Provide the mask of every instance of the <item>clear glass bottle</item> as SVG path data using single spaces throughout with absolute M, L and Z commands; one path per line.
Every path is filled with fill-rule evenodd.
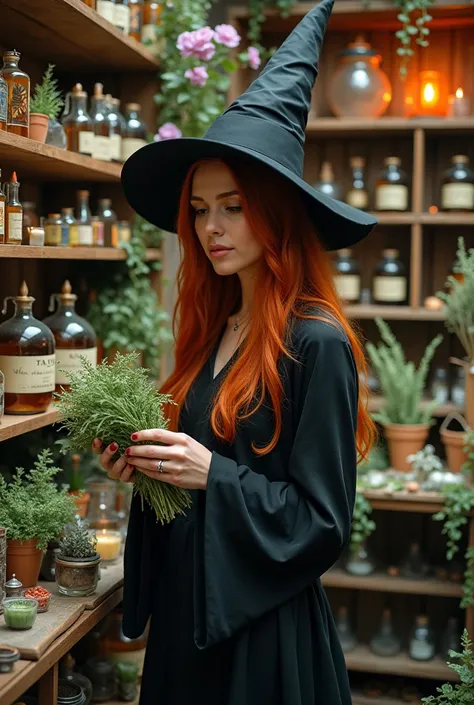
M 22 232 L 22 244 L 26 245 L 30 244 L 29 237 L 29 233 L 28 228 L 34 227 L 38 227 L 40 224 L 40 220 L 38 215 L 36 211 L 36 203 L 28 201 L 24 201 L 22 204 L 23 209 Z
M 79 227 L 74 216 L 74 210 L 72 207 L 68 207 L 61 210 L 63 224 L 62 229 L 62 246 L 79 246 Z
M 33 414 L 45 411 L 51 402 L 55 381 L 55 345 L 53 335 L 47 326 L 33 316 L 32 306 L 35 299 L 29 295 L 27 284 L 23 282 L 18 296 L 11 296 L 4 299 L 3 315 L 7 310 L 7 300 L 13 300 L 15 305 L 15 315 L 0 325 L 0 366 L 5 376 L 5 414 Z
M 123 32 L 128 36 L 130 29 L 130 11 L 129 0 L 115 0 L 114 15 L 114 23 L 117 28 Z
M 337 612 L 336 619 L 336 626 L 340 642 L 344 653 L 348 653 L 354 650 L 357 645 L 357 639 L 350 625 L 348 614 L 348 610 L 346 606 L 340 606 Z
M 469 157 L 465 155 L 454 155 L 451 159 L 452 166 L 444 172 L 442 181 L 441 194 L 441 207 L 443 211 L 460 212 L 469 212 L 474 210 L 474 173 L 469 167 Z
M 133 38 L 138 41 L 141 41 L 141 36 L 143 21 L 144 0 L 129 0 L 130 10 L 130 19 L 129 36 Z
M 106 100 L 103 91 L 103 83 L 95 83 L 93 95 L 91 101 L 90 116 L 93 122 L 94 130 L 94 140 L 92 157 L 104 161 L 110 161 L 110 146 L 109 125 L 107 119 L 107 111 Z
M 352 172 L 351 185 L 346 196 L 346 202 L 353 207 L 363 210 L 368 209 L 369 203 L 369 196 L 365 180 L 365 159 L 362 157 L 354 157 L 350 159 L 350 164 Z
M 18 182 L 16 172 L 13 172 L 10 182 L 8 184 L 8 196 L 6 201 L 5 220 L 5 244 L 21 245 L 22 241 L 23 215 L 23 209 L 19 197 L 19 193 L 20 183 Z
M 451 661 L 450 650 L 453 650 L 459 652 L 461 649 L 461 640 L 462 630 L 460 626 L 459 619 L 456 617 L 450 617 L 447 624 L 446 629 L 443 634 L 441 640 L 441 655 L 444 661 Z
M 457 406 L 462 409 L 464 408 L 465 404 L 465 372 L 463 367 L 455 366 L 455 378 L 451 388 L 451 401 Z
M 60 246 L 62 239 L 62 228 L 63 222 L 60 213 L 51 213 L 46 220 L 44 225 L 45 229 L 45 246 Z
M 443 404 L 447 403 L 449 399 L 449 395 L 448 374 L 446 368 L 442 367 L 437 367 L 434 372 L 431 387 L 431 395 L 432 399 L 437 401 L 439 404 Z
M 385 657 L 393 657 L 401 651 L 401 642 L 393 627 L 391 609 L 385 608 L 383 612 L 379 628 L 375 635 L 373 637 L 370 642 L 370 648 L 372 652 L 378 656 Z
M 3 55 L 3 65 L 0 74 L 8 85 L 7 132 L 25 137 L 29 137 L 29 113 L 30 91 L 30 80 L 28 75 L 18 67 L 21 54 L 15 50 L 10 51 L 5 51 Z
M 115 21 L 115 0 L 96 0 L 96 9 L 99 15 L 114 25 Z
M 429 618 L 425 615 L 418 615 L 415 620 L 415 624 L 410 634 L 409 641 L 409 655 L 412 659 L 420 661 L 428 661 L 434 658 L 436 652 L 435 643 L 435 635 L 429 624 Z
M 98 200 L 98 216 L 104 224 L 104 243 L 105 247 L 118 247 L 119 242 L 118 233 L 117 217 L 111 206 L 111 199 L 107 198 L 103 198 Z
M 82 84 L 77 83 L 72 90 L 69 111 L 63 119 L 63 125 L 66 133 L 67 141 L 67 149 L 74 152 L 92 156 L 94 149 L 94 124 L 87 110 L 87 94 L 83 89 Z
M 93 231 L 93 247 L 104 247 L 104 223 L 99 216 L 91 216 L 92 227 Z
M 322 163 L 320 173 L 319 180 L 314 183 L 313 187 L 326 195 L 339 200 L 341 195 L 341 190 L 339 185 L 335 183 L 334 172 L 331 163 L 327 161 Z
M 375 209 L 378 211 L 404 211 L 408 210 L 409 200 L 408 177 L 404 170 L 401 169 L 401 160 L 397 157 L 387 157 L 384 161 L 384 166 L 376 182 L 375 193 Z
M 107 112 L 106 116 L 109 132 L 109 137 L 110 159 L 114 162 L 121 163 L 121 156 L 122 134 L 125 127 L 125 120 L 120 111 L 120 100 L 109 95 L 106 95 L 106 100 Z
M 125 125 L 122 134 L 122 148 L 121 159 L 124 162 L 136 151 L 147 143 L 147 128 L 140 116 L 141 106 L 137 103 L 128 103 L 125 109 Z
M 1 177 L 2 173 L 0 168 L 0 244 L 5 244 L 6 229 L 6 225 L 5 221 L 6 217 L 6 198 L 3 190 Z
M 372 296 L 374 303 L 382 305 L 401 305 L 405 303 L 407 298 L 407 277 L 405 267 L 399 258 L 399 251 L 395 249 L 385 249 L 382 253 L 382 257 L 377 264 L 374 273 L 372 284 Z
M 120 246 L 125 243 L 129 243 L 131 238 L 131 229 L 129 221 L 119 221 L 118 226 L 118 242 Z
M 91 219 L 91 212 L 89 206 L 89 191 L 85 190 L 81 190 L 77 192 L 77 218 L 79 246 L 93 246 L 93 231 Z
M 52 294 L 50 300 L 49 311 L 54 311 L 56 300 L 58 304 L 56 312 L 42 321 L 53 333 L 56 345 L 56 374 L 55 383 L 57 393 L 63 387 L 69 389 L 68 378 L 64 371 L 74 371 L 81 368 L 81 356 L 83 356 L 95 367 L 97 363 L 97 342 L 95 332 L 87 320 L 79 316 L 75 311 L 75 304 L 77 297 L 72 291 L 70 282 L 65 280 L 60 294 Z
M 349 552 L 345 567 L 346 571 L 352 575 L 361 576 L 366 576 L 371 574 L 375 571 L 376 567 L 375 563 L 372 558 L 365 542 L 364 542 L 355 549 L 351 548 Z
M 156 28 L 160 23 L 160 18 L 164 2 L 158 2 L 154 0 L 145 0 L 143 11 L 143 22 L 141 34 L 141 40 L 153 54 L 158 54 L 160 50 L 160 43 L 156 35 Z
M 0 75 L 0 130 L 7 130 L 8 99 L 8 86 L 4 78 Z
M 361 281 L 359 267 L 357 262 L 353 256 L 352 250 L 347 248 L 339 250 L 336 254 L 335 265 L 337 273 L 334 278 L 335 284 L 340 298 L 346 303 L 357 303 L 360 298 L 360 293 Z
M 429 564 L 422 552 L 419 542 L 414 541 L 410 545 L 407 555 L 403 558 L 400 569 L 400 575 L 410 579 L 421 579 L 427 576 L 429 572 Z

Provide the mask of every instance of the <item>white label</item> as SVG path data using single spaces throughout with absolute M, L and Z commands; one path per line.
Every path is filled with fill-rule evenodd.
M 12 356 L 0 355 L 0 365 L 5 377 L 5 393 L 19 394 L 40 393 L 46 393 L 54 391 L 55 385 L 55 354 L 50 355 L 36 356 Z
M 368 194 L 366 191 L 359 189 L 352 189 L 348 192 L 346 200 L 348 204 L 356 208 L 365 209 L 368 205 Z
M 108 136 L 98 135 L 94 135 L 93 150 L 92 154 L 93 158 L 105 161 L 110 161 L 110 139 Z
M 408 209 L 408 188 L 404 185 L 389 184 L 379 186 L 376 190 L 376 210 L 390 210 L 403 211 Z
M 81 356 L 85 358 L 91 363 L 93 367 L 97 367 L 97 347 L 92 348 L 71 350 L 73 349 L 56 349 L 56 384 L 68 385 L 70 381 L 65 372 L 71 372 L 79 370 L 82 368 Z
M 99 15 L 113 24 L 115 19 L 115 7 L 114 3 L 109 0 L 97 0 L 96 9 Z
M 9 242 L 17 242 L 21 244 L 22 240 L 22 213 L 7 213 L 8 220 L 7 225 L 7 237 Z
M 131 155 L 143 146 L 147 144 L 145 140 L 140 138 L 122 138 L 122 154 L 121 152 L 122 161 L 126 161 Z
M 452 183 L 443 185 L 442 190 L 442 209 L 453 209 L 474 210 L 474 184 L 466 183 Z
M 5 233 L 5 203 L 4 201 L 0 201 L 0 241 L 3 241 L 3 237 Z
M 79 240 L 78 244 L 81 246 L 89 246 L 93 245 L 93 230 L 91 224 L 78 224 L 78 234 Z
M 114 24 L 126 34 L 129 35 L 130 25 L 130 10 L 129 6 L 121 5 L 114 5 Z
M 109 141 L 109 147 L 110 159 L 114 161 L 121 161 L 121 154 L 122 138 L 120 134 L 115 134 L 110 136 Z
M 360 275 L 336 275 L 334 278 L 335 285 L 340 298 L 344 301 L 352 302 L 354 301 L 358 301 L 360 294 Z
M 388 277 L 380 276 L 375 276 L 373 284 L 373 296 L 374 300 L 384 302 L 401 302 L 406 299 L 407 285 L 406 278 L 401 276 Z
M 427 660 L 431 659 L 434 655 L 434 648 L 431 644 L 416 640 L 412 640 L 410 644 L 410 656 L 417 660 Z
M 95 136 L 93 132 L 89 132 L 81 131 L 79 134 L 79 153 L 88 155 L 92 156 L 94 149 L 94 138 Z

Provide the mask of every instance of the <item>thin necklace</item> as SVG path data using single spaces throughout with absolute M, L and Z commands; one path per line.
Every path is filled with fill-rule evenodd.
M 248 314 L 247 313 L 245 318 L 244 316 L 239 322 L 236 315 L 235 317 L 235 321 L 233 329 L 236 332 L 238 329 L 246 319 L 247 316 L 248 318 Z

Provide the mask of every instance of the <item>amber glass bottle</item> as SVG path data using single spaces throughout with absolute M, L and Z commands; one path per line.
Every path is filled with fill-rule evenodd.
M 474 173 L 469 167 L 469 158 L 465 155 L 456 155 L 451 158 L 452 167 L 447 170 L 443 176 L 443 182 L 441 192 L 441 206 L 443 211 L 455 211 L 468 212 L 474 210 Z
M 19 199 L 19 189 L 20 185 L 17 179 L 16 172 L 13 172 L 11 180 L 8 184 L 8 193 L 6 201 L 5 220 L 6 225 L 5 232 L 5 243 L 10 244 L 22 245 L 22 239 L 23 209 Z
M 94 125 L 90 116 L 87 111 L 87 93 L 83 91 L 82 84 L 77 83 L 74 87 L 71 93 L 69 111 L 63 120 L 63 125 L 66 133 L 67 141 L 67 149 L 71 151 L 92 156 L 94 149 Z
M 107 119 L 107 111 L 106 100 L 103 91 L 103 83 L 94 83 L 94 91 L 91 102 L 90 116 L 93 122 L 94 131 L 93 158 L 105 161 L 110 161 L 110 146 L 109 127 Z
M 55 384 L 55 347 L 54 338 L 48 327 L 33 316 L 32 305 L 35 299 L 28 295 L 27 284 L 23 282 L 18 296 L 5 298 L 2 314 L 6 313 L 8 300 L 13 300 L 15 304 L 15 315 L 0 325 L 0 368 L 5 376 L 5 414 L 33 414 L 45 411 L 51 402 Z
M 359 268 L 357 262 L 353 256 L 352 250 L 348 249 L 342 249 L 337 252 L 335 262 L 336 274 L 334 278 L 337 291 L 342 301 L 353 304 L 358 302 L 360 298 L 360 281 L 361 281 Z
M 139 41 L 141 40 L 141 35 L 143 23 L 144 0 L 129 0 L 130 12 L 130 21 L 129 36 Z
M 43 323 L 52 331 L 56 345 L 56 374 L 55 379 L 56 391 L 60 391 L 62 387 L 69 390 L 69 380 L 65 372 L 75 371 L 81 367 L 81 356 L 85 357 L 95 368 L 97 361 L 96 335 L 91 325 L 83 318 L 76 314 L 75 307 L 77 296 L 73 294 L 70 282 L 66 280 L 63 285 L 61 293 L 51 295 L 49 310 L 54 311 L 56 299 L 59 306 L 54 314 L 44 319 Z
M 119 242 L 118 235 L 118 230 L 117 217 L 111 206 L 111 199 L 105 198 L 98 200 L 98 216 L 104 224 L 104 243 L 105 247 L 117 247 Z
M 401 168 L 401 160 L 397 157 L 389 157 L 384 160 L 384 167 L 376 183 L 376 211 L 404 211 L 408 210 L 409 196 L 408 181 L 406 173 Z
M 91 213 L 89 205 L 89 191 L 85 190 L 81 190 L 77 192 L 77 218 L 79 246 L 93 246 L 93 230 L 91 218 Z
M 30 90 L 30 80 L 28 75 L 19 68 L 20 53 L 14 50 L 4 52 L 3 57 L 3 65 L 0 74 L 6 82 L 8 87 L 7 131 L 25 137 L 29 137 L 29 112 Z
M 8 85 L 0 73 L 0 130 L 6 130 L 7 128 L 8 97 Z
M 5 228 L 6 206 L 6 199 L 2 187 L 1 175 L 2 173 L 0 168 L 0 244 L 5 243 Z
M 390 305 L 400 305 L 406 303 L 407 293 L 407 279 L 405 267 L 399 258 L 399 251 L 395 249 L 385 249 L 382 253 L 382 258 L 378 263 L 375 269 L 372 286 L 373 300 L 375 304 Z
M 141 106 L 135 103 L 131 103 L 126 105 L 125 121 L 126 123 L 122 132 L 122 153 L 121 155 L 122 161 L 126 161 L 132 154 L 147 143 L 147 128 L 140 116 Z
M 159 42 L 156 36 L 156 32 L 155 28 L 160 24 L 160 19 L 163 3 L 157 2 L 154 0 L 145 0 L 143 11 L 143 22 L 141 34 L 141 41 L 147 45 L 151 52 L 156 53 L 159 51 Z
M 369 197 L 366 185 L 364 172 L 365 166 L 365 159 L 362 157 L 354 157 L 350 159 L 350 164 L 352 172 L 351 185 L 346 196 L 346 202 L 353 207 L 365 210 L 368 208 L 369 201 Z

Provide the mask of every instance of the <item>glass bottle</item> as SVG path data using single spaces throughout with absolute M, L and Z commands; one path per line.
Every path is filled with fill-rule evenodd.
M 95 0 L 82 0 L 86 5 L 93 9 L 95 9 Z
M 0 74 L 7 84 L 8 88 L 7 131 L 17 135 L 29 137 L 29 112 L 30 90 L 30 80 L 28 75 L 19 68 L 19 62 L 21 54 L 15 50 L 10 51 L 5 51 L 3 55 L 3 65 Z
M 5 243 L 10 244 L 21 245 L 22 241 L 23 213 L 23 209 L 19 199 L 19 191 L 20 183 L 18 182 L 16 172 L 13 172 L 11 179 L 8 185 L 8 197 L 6 201 L 5 224 Z
M 400 574 L 404 577 L 411 579 L 422 579 L 429 573 L 429 565 L 423 554 L 422 555 L 420 544 L 415 541 L 410 544 L 408 553 L 403 560 L 400 569 Z
M 79 246 L 79 227 L 74 216 L 74 210 L 72 207 L 68 207 L 61 210 L 63 224 L 62 227 L 61 244 L 64 246 Z
M 345 566 L 346 571 L 352 575 L 361 576 L 366 576 L 372 574 L 375 570 L 376 567 L 367 548 L 366 542 L 364 542 L 355 548 L 351 548 Z
M 94 149 L 94 124 L 87 110 L 87 93 L 83 90 L 82 84 L 77 83 L 72 90 L 70 101 L 70 108 L 68 113 L 63 119 L 63 125 L 66 133 L 67 141 L 67 149 L 74 152 L 92 156 Z
M 50 213 L 45 223 L 45 246 L 60 246 L 62 239 L 62 226 L 63 224 L 60 213 Z
M 93 232 L 91 218 L 91 212 L 89 206 L 89 191 L 85 190 L 81 190 L 77 192 L 77 200 L 78 204 L 77 211 L 78 237 L 79 242 L 78 243 L 79 246 L 93 246 Z
M 35 299 L 28 295 L 28 286 L 23 282 L 18 296 L 5 297 L 2 314 L 6 313 L 8 300 L 13 300 L 15 305 L 15 315 L 0 325 L 0 366 L 5 376 L 5 414 L 33 414 L 45 411 L 51 402 L 55 384 L 55 345 L 53 335 L 47 326 L 33 316 L 32 305 Z
M 383 610 L 383 612 L 379 628 L 378 630 L 371 640 L 370 645 L 371 651 L 378 656 L 385 657 L 393 657 L 401 651 L 401 642 L 399 638 L 396 634 L 393 627 L 391 610 L 387 608 Z
M 350 164 L 352 171 L 351 185 L 346 197 L 346 202 L 353 207 L 365 210 L 368 208 L 369 200 L 369 195 L 366 187 L 364 170 L 365 168 L 365 159 L 362 157 L 354 157 L 350 159 Z
M 327 161 L 322 163 L 319 179 L 314 185 L 315 188 L 326 195 L 336 199 L 340 199 L 340 187 L 335 182 L 333 169 L 331 163 Z
M 89 705 L 92 699 L 93 689 L 91 681 L 85 676 L 75 671 L 74 670 L 75 660 L 69 651 L 60 662 L 59 667 L 59 677 L 64 680 L 74 683 L 81 688 L 85 696 L 84 705 Z
M 375 207 L 377 211 L 404 211 L 408 210 L 409 197 L 408 182 L 407 174 L 400 168 L 401 164 L 400 158 L 396 157 L 387 157 L 384 161 L 385 166 L 381 172 L 376 182 L 375 193 Z
M 456 211 L 465 212 L 474 210 L 474 173 L 469 167 L 469 158 L 465 155 L 454 155 L 451 159 L 452 166 L 444 172 L 443 177 L 441 191 L 441 207 L 443 211 Z
M 119 246 L 125 243 L 129 243 L 131 238 L 131 232 L 130 223 L 127 221 L 118 221 L 118 242 Z
M 0 73 L 0 130 L 7 130 L 8 99 L 8 85 Z
M 93 247 L 100 247 L 104 246 L 104 223 L 99 216 L 91 216 L 91 220 L 93 233 Z
M 459 652 L 460 651 L 462 631 L 460 627 L 459 620 L 457 617 L 450 617 L 448 621 L 446 629 L 441 638 L 441 655 L 444 661 L 450 661 L 451 657 L 449 652 L 452 650 Z
M 374 303 L 384 305 L 400 305 L 406 302 L 407 294 L 407 281 L 406 270 L 399 258 L 399 251 L 395 249 L 385 249 L 382 253 L 382 257 L 377 264 L 374 273 L 372 284 L 372 294 Z
M 344 653 L 348 653 L 353 650 L 357 645 L 357 639 L 351 627 L 348 616 L 348 610 L 346 606 L 340 606 L 337 612 L 336 619 L 336 626 L 340 642 Z
M 142 43 L 146 44 L 148 49 L 153 53 L 159 53 L 160 47 L 160 43 L 156 35 L 156 27 L 159 26 L 161 13 L 163 6 L 163 2 L 157 2 L 154 0 L 145 0 L 143 11 L 143 23 L 141 33 L 141 39 Z
M 115 0 L 96 0 L 96 9 L 99 15 L 101 16 L 112 24 L 114 24 L 115 20 Z
M 2 173 L 0 168 L 0 244 L 5 244 L 6 225 L 5 221 L 6 217 L 6 198 L 2 186 L 1 174 Z
M 111 199 L 107 198 L 103 198 L 98 200 L 98 216 L 104 224 L 104 243 L 105 247 L 118 247 L 119 242 L 118 235 L 118 230 L 117 217 L 111 206 Z
M 94 91 L 91 102 L 90 116 L 93 122 L 94 132 L 93 152 L 92 153 L 93 158 L 105 161 L 110 161 L 110 146 L 109 127 L 106 116 L 107 112 L 106 101 L 103 91 L 103 83 L 94 83 Z
M 121 159 L 124 162 L 136 151 L 147 143 L 147 128 L 140 116 L 141 106 L 136 103 L 130 103 L 126 105 L 125 120 L 125 125 L 122 134 L 122 148 Z
M 448 402 L 449 396 L 448 376 L 446 368 L 442 367 L 437 367 L 434 372 L 433 379 L 431 386 L 431 393 L 432 399 L 437 401 L 440 404 L 444 404 Z
M 429 618 L 425 615 L 417 615 L 415 624 L 411 632 L 409 640 L 409 655 L 412 659 L 420 661 L 428 661 L 435 657 L 435 639 L 433 631 L 429 624 Z
M 109 141 L 110 159 L 115 162 L 120 163 L 121 159 L 122 131 L 123 132 L 125 125 L 125 120 L 120 111 L 120 100 L 109 95 L 106 95 L 106 104 L 107 108 L 106 119 L 108 126 Z
M 22 242 L 22 244 L 26 245 L 30 244 L 30 241 L 28 228 L 33 227 L 38 227 L 40 224 L 40 220 L 38 215 L 36 211 L 36 203 L 28 201 L 24 201 L 22 204 L 23 210 Z
M 456 366 L 455 371 L 455 378 L 451 388 L 451 401 L 457 406 L 463 410 L 465 403 L 465 373 L 463 367 Z
M 129 36 L 133 38 L 138 41 L 142 40 L 141 39 L 141 35 L 143 23 L 143 10 L 144 0 L 129 0 L 130 10 L 130 19 Z
M 342 249 L 337 252 L 335 262 L 336 274 L 334 278 L 337 291 L 341 300 L 347 303 L 355 303 L 359 301 L 360 295 L 360 271 L 356 260 L 352 255 L 352 249 Z
M 128 36 L 130 29 L 130 11 L 129 0 L 115 0 L 114 13 L 114 23 L 117 28 L 123 32 Z
M 89 322 L 75 313 L 75 303 L 78 297 L 72 293 L 71 283 L 67 279 L 63 285 L 60 294 L 52 294 L 50 298 L 49 311 L 54 311 L 56 299 L 58 306 L 56 312 L 42 321 L 53 333 L 56 345 L 56 370 L 55 387 L 58 393 L 62 387 L 69 390 L 68 378 L 64 371 L 74 371 L 81 368 L 81 356 L 83 356 L 95 367 L 97 363 L 97 344 L 95 332 Z

